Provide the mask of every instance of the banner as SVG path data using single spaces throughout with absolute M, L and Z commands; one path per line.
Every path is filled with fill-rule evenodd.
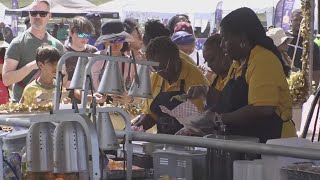
M 13 15 L 12 18 L 11 26 L 12 32 L 14 37 L 18 35 L 18 17 L 17 15 Z M 18 1 L 19 0 L 12 0 L 12 9 L 17 9 L 19 8 Z
M 223 1 L 220 1 L 217 5 L 215 13 L 215 27 L 218 28 L 219 28 L 222 18 L 223 11 L 222 9 Z
M 292 14 L 292 12 L 294 5 L 295 0 L 280 0 L 277 5 L 276 8 L 274 18 L 274 23 L 275 27 L 280 27 L 285 31 L 291 30 L 290 29 L 290 18 Z

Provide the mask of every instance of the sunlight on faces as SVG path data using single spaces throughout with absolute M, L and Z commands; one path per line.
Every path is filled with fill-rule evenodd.
M 133 50 L 140 50 L 143 46 L 143 44 L 141 31 L 137 26 L 137 29 L 136 27 L 134 31 L 131 32 L 133 33 L 129 34 L 133 37 L 134 41 L 129 43 L 129 48 Z
M 84 48 L 88 42 L 89 40 L 90 34 L 88 33 L 78 33 L 75 29 L 74 32 L 69 31 L 69 36 L 70 36 L 72 40 L 71 44 L 79 48 Z
M 51 13 L 48 13 L 45 17 L 41 17 L 40 14 L 37 14 L 34 18 L 29 12 L 30 21 L 32 28 L 34 28 L 38 30 L 45 30 L 46 28 L 46 26 L 49 21 L 51 17 Z M 44 2 L 33 2 L 33 4 L 30 10 L 31 11 L 39 11 L 48 12 L 50 11 L 48 5 Z

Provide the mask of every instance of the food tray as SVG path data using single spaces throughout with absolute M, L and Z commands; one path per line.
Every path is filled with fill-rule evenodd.
M 304 163 L 300 164 L 297 164 L 282 168 L 282 171 L 285 171 L 286 175 L 287 173 L 288 180 L 320 180 L 320 166 L 317 166 L 311 163 Z
M 151 169 L 142 169 L 140 170 L 133 170 L 132 173 L 132 179 L 136 180 L 140 180 L 153 179 L 153 170 Z M 125 172 L 122 170 L 113 170 L 111 171 L 105 171 L 104 174 L 104 179 L 113 180 L 126 179 L 126 172 Z

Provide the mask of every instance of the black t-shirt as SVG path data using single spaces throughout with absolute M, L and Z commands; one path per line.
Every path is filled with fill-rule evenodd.
M 300 69 L 302 68 L 302 64 L 301 60 L 303 49 L 302 44 L 303 40 L 302 37 L 300 37 L 297 48 L 296 55 L 294 61 L 294 65 L 295 67 Z M 320 63 L 319 48 L 317 44 L 315 43 L 314 44 L 313 64 L 313 70 L 320 70 Z M 289 55 L 291 59 L 293 59 L 294 49 L 295 51 L 295 46 L 297 42 L 298 38 L 298 36 L 292 36 L 294 37 L 289 45 L 288 54 Z

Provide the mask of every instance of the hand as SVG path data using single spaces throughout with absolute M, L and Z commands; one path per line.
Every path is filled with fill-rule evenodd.
M 186 118 L 183 124 L 185 128 L 198 134 L 203 134 L 204 132 L 204 130 L 210 129 L 214 129 L 219 126 L 218 125 L 215 121 L 216 119 L 216 113 L 211 111 L 205 111 L 205 112 L 199 115 L 193 116 Z
M 138 127 L 142 126 L 145 131 L 153 127 L 156 123 L 156 121 L 150 116 L 152 115 L 146 114 L 142 114 L 131 120 L 132 126 L 134 126 Z
M 190 87 L 188 91 L 187 92 L 187 97 L 190 99 L 203 98 L 203 100 L 206 96 L 209 90 L 209 86 L 205 85 L 197 85 L 199 86 L 194 86 Z
M 97 93 L 94 93 L 93 95 L 95 98 L 97 103 L 102 103 L 106 102 L 107 97 L 108 96 Z
M 30 70 L 35 70 L 39 69 L 38 64 L 37 66 L 36 60 L 35 60 L 31 62 L 26 65 L 28 67 L 32 69 Z
M 119 102 L 121 104 L 128 104 L 133 102 L 133 97 L 132 97 L 128 95 L 122 95 L 120 96 L 112 96 L 113 101 L 115 102 Z
M 203 74 L 206 74 L 207 70 L 208 71 L 207 67 L 206 67 L 203 65 L 199 65 L 198 67 Z

